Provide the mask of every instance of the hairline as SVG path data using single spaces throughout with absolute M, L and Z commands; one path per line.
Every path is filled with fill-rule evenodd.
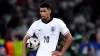
M 42 8 L 46 8 L 50 10 L 51 10 L 51 8 L 45 7 L 39 7 Z

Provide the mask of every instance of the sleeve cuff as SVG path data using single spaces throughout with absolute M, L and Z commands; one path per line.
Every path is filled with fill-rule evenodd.
M 29 36 L 32 37 L 29 33 L 28 33 L 25 34 Z
M 64 36 L 68 33 L 70 32 L 68 30 L 64 35 Z

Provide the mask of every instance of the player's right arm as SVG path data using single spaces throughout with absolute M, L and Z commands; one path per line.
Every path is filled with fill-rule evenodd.
M 35 28 L 36 22 L 34 22 L 30 27 L 28 31 L 23 40 L 22 47 L 22 56 L 26 56 L 26 43 L 28 39 L 32 36 L 33 36 L 33 34 L 35 30 Z
M 23 40 L 22 45 L 22 56 L 26 56 L 26 43 L 29 38 L 30 38 L 29 35 L 26 34 Z

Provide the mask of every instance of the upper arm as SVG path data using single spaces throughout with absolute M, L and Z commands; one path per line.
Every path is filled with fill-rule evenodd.
M 66 38 L 70 38 L 72 41 L 72 36 L 70 32 L 68 32 L 65 36 Z
M 24 38 L 29 39 L 30 37 L 27 33 Z
M 33 35 L 35 31 L 35 26 L 36 22 L 34 22 L 30 27 L 27 32 L 23 40 L 24 41 L 26 42 L 32 35 L 33 37 Z
M 70 32 L 65 23 L 61 20 L 60 21 L 60 30 L 63 35 L 67 38 L 73 39 L 72 38 L 72 36 Z
M 68 32 L 69 34 L 69 30 L 66 25 L 62 20 L 59 20 L 59 22 L 60 32 L 65 36 Z
M 33 36 L 33 35 L 35 31 L 35 27 L 36 23 L 34 22 L 30 27 L 28 30 L 26 35 L 29 35 L 30 37 Z
M 30 37 L 27 33 L 23 39 L 23 43 L 26 43 L 27 41 Z

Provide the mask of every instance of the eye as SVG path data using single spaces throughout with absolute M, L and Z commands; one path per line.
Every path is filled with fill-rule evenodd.
M 40 13 L 44 12 L 44 13 L 48 11 L 46 10 L 40 10 Z
M 43 10 L 43 12 L 46 12 L 46 10 Z

